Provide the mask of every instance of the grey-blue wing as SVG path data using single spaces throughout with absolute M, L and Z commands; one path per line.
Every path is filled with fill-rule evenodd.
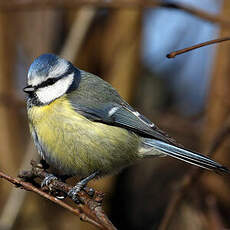
M 171 144 L 177 145 L 175 141 L 169 137 L 155 125 L 145 117 L 133 109 L 128 103 L 124 101 L 113 87 L 108 83 L 104 81 L 100 78 L 90 73 L 81 70 L 81 80 L 78 89 L 69 94 L 68 95 L 68 99 L 76 111 L 92 121 L 106 123 L 106 124 L 121 127 L 134 132 L 143 137 L 155 138 Z
M 87 118 L 96 122 L 101 122 L 110 125 L 124 128 L 133 132 L 137 134 L 142 137 L 154 138 L 168 143 L 175 144 L 175 141 L 169 137 L 148 119 L 136 111 L 130 106 L 126 104 L 122 105 L 115 103 L 106 103 L 101 105 L 97 105 L 97 108 L 91 107 L 84 105 L 74 105 L 74 109 L 79 113 Z

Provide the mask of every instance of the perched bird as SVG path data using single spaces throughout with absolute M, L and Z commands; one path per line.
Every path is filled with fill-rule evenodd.
M 153 123 L 134 109 L 125 101 L 121 97 L 111 85 L 100 78 L 92 74 L 79 69 L 73 66 L 69 61 L 52 54 L 43 54 L 33 61 L 29 69 L 28 76 L 27 85 L 23 90 L 28 94 L 27 101 L 27 108 L 30 131 L 32 135 L 34 142 L 42 158 L 50 165 L 62 174 L 84 178 L 75 186 L 69 195 L 76 196 L 77 192 L 85 186 L 87 182 L 95 177 L 99 177 L 116 172 L 140 159 L 148 157 L 163 156 L 170 156 L 200 167 L 218 172 L 230 172 L 227 168 L 203 155 L 186 149 L 176 144 L 174 140 L 170 138 Z M 51 174 L 50 177 L 45 179 L 45 184 L 54 178 Z

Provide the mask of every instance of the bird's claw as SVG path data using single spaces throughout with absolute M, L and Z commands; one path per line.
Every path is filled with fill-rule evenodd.
M 95 190 L 92 188 L 85 189 L 84 187 L 86 186 L 84 185 L 83 184 L 79 182 L 78 184 L 71 189 L 70 190 L 68 193 L 68 195 L 75 203 L 80 204 L 81 202 L 78 195 L 79 192 L 84 189 L 84 190 L 87 194 L 89 197 L 93 197 L 95 193 Z
M 54 180 L 58 180 L 59 179 L 55 176 L 51 174 L 48 174 L 44 179 L 41 184 L 41 188 L 46 187 L 48 188 L 52 195 L 56 197 L 57 199 L 61 200 L 65 199 L 67 195 L 65 194 L 61 191 L 52 190 L 51 182 Z
M 51 192 L 52 188 L 51 189 L 50 184 L 53 180 L 57 180 L 59 179 L 55 176 L 51 174 L 48 174 L 44 179 L 41 184 L 41 188 L 46 187 L 48 187 Z
M 72 200 L 77 203 L 80 203 L 79 196 L 78 198 L 78 194 L 84 187 L 84 185 L 80 182 L 75 185 L 77 186 L 75 186 L 71 189 L 69 190 L 68 194 L 69 198 L 70 196 Z
M 84 189 L 88 182 L 96 177 L 99 173 L 98 171 L 97 171 L 93 173 L 87 177 L 83 179 L 79 182 L 71 189 L 69 190 L 68 195 L 74 202 L 79 203 L 81 202 L 78 196 L 78 193 L 83 189 Z M 88 189 L 90 190 L 86 191 L 88 195 L 92 197 L 94 194 L 94 189 Z
M 85 188 L 85 190 L 88 195 L 88 196 L 93 197 L 95 193 L 95 190 L 93 188 L 89 188 L 87 191 Z

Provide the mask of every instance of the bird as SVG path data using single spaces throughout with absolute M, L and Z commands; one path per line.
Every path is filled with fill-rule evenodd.
M 41 157 L 61 175 L 76 176 L 81 179 L 73 188 L 69 193 L 72 198 L 77 199 L 77 193 L 86 186 L 89 181 L 95 178 L 99 178 L 109 174 L 117 173 L 122 169 L 142 159 L 151 157 L 164 156 L 169 156 L 197 166 L 206 169 L 221 173 L 230 173 L 230 170 L 219 163 L 199 153 L 186 149 L 169 136 L 156 125 L 126 102 L 110 84 L 99 77 L 76 67 L 69 61 L 54 54 L 43 54 L 34 60 L 28 70 L 27 85 L 23 90 L 27 95 L 26 99 L 29 128 L 35 145 Z M 50 174 L 41 183 L 47 185 L 52 180 L 57 178 L 56 175 Z

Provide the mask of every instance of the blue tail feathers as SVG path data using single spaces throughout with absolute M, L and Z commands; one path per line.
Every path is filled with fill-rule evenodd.
M 219 172 L 230 174 L 230 170 L 227 168 L 218 163 L 211 159 L 199 153 L 193 152 L 189 150 L 166 143 L 159 140 L 153 139 L 148 139 L 146 138 L 144 142 L 146 144 L 161 152 L 166 154 L 167 155 L 178 159 L 205 169 L 212 170 L 218 173 Z

